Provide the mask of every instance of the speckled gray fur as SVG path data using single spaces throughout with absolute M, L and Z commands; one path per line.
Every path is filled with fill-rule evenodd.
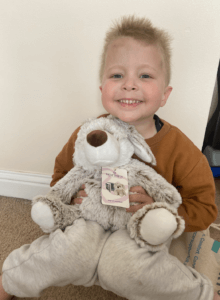
M 130 157 L 135 153 L 142 159 L 150 162 L 155 165 L 156 161 L 149 147 L 142 136 L 136 131 L 135 127 L 124 122 L 110 115 L 106 118 L 92 119 L 87 120 L 81 127 L 75 145 L 75 151 L 73 159 L 75 167 L 53 187 L 46 196 L 38 196 L 33 199 L 33 204 L 39 201 L 48 204 L 53 214 L 55 225 L 50 232 L 59 228 L 63 229 L 67 226 L 72 224 L 77 218 L 81 218 L 98 222 L 104 229 L 113 231 L 127 227 L 131 237 L 142 247 L 146 247 L 151 251 L 156 251 L 162 248 L 163 245 L 152 246 L 142 239 L 139 232 L 139 228 L 141 220 L 149 210 L 155 209 L 161 207 L 165 208 L 171 212 L 176 218 L 178 226 L 171 238 L 177 238 L 184 230 L 184 220 L 178 216 L 177 209 L 182 202 L 181 196 L 173 185 L 170 184 L 152 168 L 141 162 Z M 114 163 L 114 167 L 119 167 L 127 170 L 128 176 L 128 188 L 139 185 L 143 187 L 149 195 L 153 198 L 155 202 L 149 205 L 145 205 L 142 209 L 138 210 L 133 216 L 123 208 L 106 205 L 101 204 L 101 167 L 94 165 L 88 161 L 84 150 L 87 134 L 92 131 L 97 129 L 102 130 L 111 134 L 115 137 L 120 146 L 120 156 L 116 163 Z M 85 191 L 89 197 L 84 197 L 81 205 L 69 205 L 71 198 L 80 188 L 82 184 L 85 184 Z

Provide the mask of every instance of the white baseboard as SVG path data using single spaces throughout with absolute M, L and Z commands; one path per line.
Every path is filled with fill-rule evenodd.
M 0 195 L 3 196 L 11 197 L 20 198 L 31 200 L 36 196 L 39 195 L 44 195 L 48 192 L 50 188 L 51 176 L 38 174 L 24 173 L 8 171 L 0 170 Z

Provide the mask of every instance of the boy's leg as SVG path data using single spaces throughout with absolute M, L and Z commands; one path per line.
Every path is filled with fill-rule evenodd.
M 78 219 L 73 225 L 66 228 L 64 232 L 59 229 L 49 235 L 45 235 L 39 238 L 29 245 L 24 245 L 20 248 L 13 251 L 6 259 L 3 265 L 3 273 L 2 282 L 4 290 L 8 293 L 20 297 L 39 297 L 41 292 L 46 288 L 50 286 L 64 286 L 69 284 L 89 286 L 93 285 L 97 279 L 97 266 L 102 249 L 110 233 L 105 231 L 102 227 L 95 222 Z
M 129 236 L 126 230 L 119 230 L 112 234 L 107 241 L 102 251 L 98 267 L 99 282 L 102 287 L 130 300 L 213 300 L 214 296 L 214 290 L 211 281 L 205 276 L 199 273 L 193 269 L 185 266 L 176 258 L 168 253 L 168 248 L 156 253 L 146 251 L 144 248 L 140 248 Z

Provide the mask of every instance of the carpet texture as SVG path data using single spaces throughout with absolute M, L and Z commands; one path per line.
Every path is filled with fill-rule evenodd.
M 28 244 L 44 234 L 32 220 L 30 215 L 31 205 L 31 201 L 20 199 L 0 196 L 0 274 L 1 272 L 3 262 L 10 252 L 24 244 Z M 95 286 L 87 288 L 78 286 L 69 285 L 65 287 L 51 287 L 45 290 L 43 294 L 40 298 L 13 298 L 16 299 L 21 299 L 32 300 L 36 299 L 47 300 L 121 300 L 126 300 L 108 291 L 103 290 L 101 287 Z M 220 212 L 220 178 L 215 180 L 216 186 L 216 203 Z M 217 229 L 210 228 L 210 236 L 214 239 L 220 241 L 220 233 Z M 219 213 L 215 223 L 220 224 L 220 213 Z

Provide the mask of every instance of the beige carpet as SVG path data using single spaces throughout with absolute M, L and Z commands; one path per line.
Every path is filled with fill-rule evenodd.
M 30 243 L 37 238 L 44 234 L 33 221 L 30 216 L 31 201 L 14 198 L 0 197 L 0 269 L 1 271 L 3 262 L 9 253 L 13 250 L 20 247 L 21 245 Z M 18 298 L 22 299 L 60 300 L 110 300 L 126 300 L 110 292 L 104 290 L 100 287 L 96 286 L 88 288 L 70 285 L 67 286 L 62 288 L 58 287 L 51 287 L 45 290 L 43 294 L 40 298 Z M 216 197 L 216 203 L 220 212 L 220 209 L 220 179 L 216 179 L 216 186 L 217 192 Z M 220 232 L 211 228 L 211 237 L 219 241 L 220 241 Z M 219 214 L 215 223 L 220 223 L 220 213 Z

